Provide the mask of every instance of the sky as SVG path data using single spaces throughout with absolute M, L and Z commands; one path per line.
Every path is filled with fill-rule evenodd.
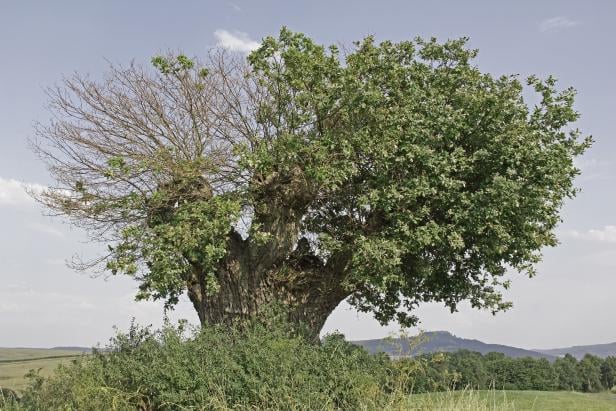
M 131 321 L 159 326 L 164 313 L 161 303 L 133 301 L 137 283 L 129 278 L 75 272 L 64 264 L 74 255 L 93 256 L 99 250 L 82 233 L 57 218 L 47 217 L 24 191 L 24 186 L 43 187 L 51 181 L 46 169 L 27 146 L 35 122 L 49 120 L 44 89 L 74 72 L 101 77 L 110 63 L 148 63 L 152 56 L 169 50 L 202 57 L 212 47 L 223 47 L 243 54 L 256 47 L 264 36 L 276 34 L 283 25 L 306 34 L 322 44 L 346 44 L 373 34 L 377 40 L 404 40 L 419 36 L 446 39 L 466 36 L 480 52 L 475 64 L 482 70 L 493 74 L 556 75 L 562 87 L 573 86 L 578 90 L 576 109 L 583 115 L 576 125 L 597 142 L 578 162 L 583 174 L 575 182 L 582 191 L 575 200 L 567 202 L 563 210 L 563 222 L 557 230 L 560 246 L 546 250 L 535 279 L 511 272 L 512 286 L 505 294 L 515 305 L 510 311 L 493 316 L 464 305 L 454 315 L 438 304 L 428 304 L 417 309 L 423 330 L 447 330 L 460 337 L 527 348 L 542 348 L 615 342 L 616 282 L 616 176 L 614 126 L 616 83 L 616 48 L 612 42 L 616 35 L 616 2 L 606 1 L 384 1 L 305 1 L 164 1 L 144 0 L 70 1 L 0 0 L 0 243 L 0 347 L 43 347 L 105 344 L 116 328 L 126 329 Z M 399 328 L 394 324 L 382 327 L 368 315 L 356 313 L 344 303 L 329 317 L 323 332 L 338 330 L 353 340 L 388 336 Z M 196 315 L 185 298 L 169 316 L 196 322 Z

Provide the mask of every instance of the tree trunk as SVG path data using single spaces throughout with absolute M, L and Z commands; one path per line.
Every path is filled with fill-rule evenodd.
M 270 286 L 263 285 L 259 289 L 244 293 L 244 291 L 232 285 L 222 287 L 216 294 L 208 296 L 201 295 L 198 288 L 194 287 L 189 290 L 189 296 L 194 307 L 198 313 L 201 324 L 231 324 L 236 320 L 249 318 L 257 315 L 272 303 L 280 303 L 288 310 L 289 322 L 299 331 L 306 333 L 310 340 L 318 340 L 320 331 L 328 317 L 338 305 L 346 296 L 343 292 L 323 294 L 308 291 L 302 292 L 288 289 L 282 285 Z
M 299 329 L 307 331 L 311 339 L 318 341 L 320 331 L 329 315 L 351 292 L 343 286 L 344 275 L 351 256 L 350 252 L 339 252 L 324 261 L 312 252 L 309 242 L 305 237 L 299 238 L 301 222 L 314 195 L 312 188 L 308 186 L 300 168 L 296 167 L 285 175 L 274 173 L 262 179 L 255 175 L 255 184 L 261 188 L 255 205 L 253 223 L 259 227 L 260 232 L 268 234 L 268 240 L 262 243 L 249 238 L 244 239 L 233 229 L 228 237 L 228 256 L 221 261 L 217 275 L 219 290 L 213 294 L 208 294 L 205 285 L 205 275 L 197 266 L 188 284 L 188 295 L 203 324 L 231 323 L 236 319 L 247 318 L 255 315 L 272 303 L 281 303 L 288 311 L 289 321 Z
M 257 315 L 262 310 L 273 303 L 280 303 L 287 309 L 290 323 L 303 332 L 313 341 L 318 341 L 320 331 L 331 312 L 350 294 L 342 285 L 344 267 L 348 260 L 346 255 L 333 256 L 326 264 L 307 250 L 307 239 L 301 238 L 296 249 L 285 258 L 277 260 L 270 256 L 278 253 L 251 253 L 249 241 L 242 240 L 238 233 L 232 233 L 229 254 L 221 263 L 217 275 L 219 290 L 215 293 L 208 293 L 205 284 L 205 275 L 196 267 L 192 278 L 188 284 L 188 295 L 199 317 L 201 324 L 230 324 L 239 319 L 244 319 Z

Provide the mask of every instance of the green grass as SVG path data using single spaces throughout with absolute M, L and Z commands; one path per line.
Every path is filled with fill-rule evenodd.
M 458 391 L 443 393 L 422 394 L 412 395 L 411 409 L 420 410 L 431 410 L 436 409 L 445 411 L 472 410 L 524 411 L 528 410 L 539 411 L 616 411 L 616 394 L 604 393 L 593 394 L 572 392 L 516 391 Z
M 18 390 L 24 388 L 27 382 L 24 376 L 28 371 L 32 369 L 36 370 L 40 369 L 40 375 L 47 376 L 51 374 L 58 364 L 63 363 L 69 363 L 71 359 L 76 358 L 82 355 L 81 352 L 68 350 L 40 349 L 20 348 L 0 348 L 0 387 Z
M 616 410 L 616 395 L 607 393 L 591 394 L 587 393 L 567 392 L 551 392 L 529 391 L 509 391 L 497 393 L 494 396 L 496 401 L 500 401 L 506 397 L 506 400 L 514 405 L 515 410 L 584 410 L 591 411 Z

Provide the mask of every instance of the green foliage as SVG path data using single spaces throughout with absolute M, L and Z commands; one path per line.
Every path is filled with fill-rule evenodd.
M 574 90 L 558 91 L 552 76 L 543 81 L 531 76 L 526 82 L 540 97 L 540 103 L 532 110 L 522 98 L 523 85 L 516 76 L 493 77 L 480 71 L 472 62 L 478 51 L 466 48 L 466 39 L 438 43 L 435 39 L 376 43 L 371 36 L 362 41 L 342 61 L 335 47 L 323 48 L 304 35 L 283 29 L 278 39 L 270 37 L 248 58 L 253 68 L 274 98 L 262 108 L 264 119 L 275 113 L 271 126 L 278 130 L 277 136 L 248 155 L 255 172 L 266 175 L 273 172 L 284 173 L 299 166 L 316 196 L 304 221 L 305 229 L 320 236 L 319 249 L 326 255 L 345 247 L 354 251 L 347 286 L 355 292 L 350 300 L 357 308 L 373 312 L 382 323 L 395 318 L 406 325 L 414 321 L 401 306 L 409 309 L 424 301 L 442 301 L 454 311 L 459 301 L 469 299 L 473 306 L 499 311 L 508 307 L 497 290 L 507 266 L 532 274 L 542 247 L 556 245 L 553 230 L 559 220 L 558 212 L 565 198 L 574 195 L 573 179 L 578 173 L 572 160 L 590 145 L 590 138 L 580 140 L 578 130 L 569 131 L 567 127 L 579 117 L 573 106 Z
M 329 335 L 317 346 L 297 332 L 297 327 L 287 322 L 284 310 L 276 309 L 248 322 L 237 323 L 234 327 L 206 326 L 199 330 L 188 328 L 183 322 L 175 326 L 167 325 L 159 331 L 133 326 L 126 334 L 118 333 L 107 348 L 58 367 L 54 375 L 44 377 L 34 370 L 29 373 L 30 382 L 17 403 L 11 390 L 3 391 L 5 399 L 0 398 L 0 408 L 8 410 L 44 410 L 213 409 L 253 410 L 258 409 L 333 410 L 430 409 L 493 409 L 486 404 L 508 403 L 495 397 L 510 394 L 501 390 L 524 390 L 530 394 L 511 393 L 527 397 L 531 394 L 548 402 L 559 403 L 559 398 L 530 391 L 569 390 L 574 386 L 591 393 L 609 388 L 599 381 L 599 370 L 606 370 L 605 364 L 611 365 L 613 357 L 604 360 L 590 355 L 579 361 L 569 355 L 550 364 L 546 359 L 509 358 L 499 353 L 482 354 L 464 350 L 451 353 L 436 353 L 395 360 L 382 355 L 370 355 L 362 348 L 347 342 L 338 334 Z M 563 381 L 561 371 L 580 370 Z
M 601 370 L 602 360 L 598 357 L 588 354 L 586 354 L 579 362 L 577 366 L 581 387 L 584 392 L 598 392 L 604 389 L 601 382 Z
M 616 387 L 616 356 L 609 356 L 604 359 L 601 365 L 601 382 L 604 388 Z
M 167 75 L 172 74 L 177 75 L 178 73 L 192 69 L 194 66 L 194 62 L 190 59 L 184 55 L 180 54 L 173 59 L 167 57 L 161 56 L 157 56 L 153 57 L 151 61 L 153 66 L 159 70 L 162 74 Z
M 46 379 L 33 375 L 30 387 L 23 394 L 20 404 L 27 409 L 99 410 L 104 409 L 317 409 L 382 409 L 393 400 L 388 392 L 393 389 L 390 376 L 391 362 L 384 356 L 374 356 L 347 342 L 339 334 L 325 337 L 321 345 L 315 345 L 291 333 L 289 325 L 254 323 L 233 329 L 218 327 L 205 327 L 199 331 L 169 326 L 157 332 L 133 326 L 127 334 L 121 334 L 114 338 L 107 350 L 95 352 L 93 356 L 84 358 L 72 365 L 60 367 L 54 376 Z
M 556 359 L 553 366 L 557 379 L 557 385 L 558 389 L 572 391 L 577 391 L 582 389 L 580 377 L 578 373 L 577 360 L 568 353 L 564 357 Z
M 0 406 L 4 404 L 15 404 L 18 400 L 19 398 L 17 393 L 11 389 L 0 387 Z
M 491 389 L 552 391 L 557 390 L 591 392 L 598 392 L 610 388 L 610 371 L 614 356 L 603 359 L 588 354 L 579 362 L 570 355 L 557 359 L 551 364 L 547 359 L 526 357 L 518 358 L 511 358 L 499 353 L 489 353 L 485 355 L 465 350 L 461 350 L 451 353 L 439 353 L 423 355 L 410 361 L 414 364 L 422 364 L 418 371 L 412 374 L 413 392 L 425 392 L 469 388 L 481 390 Z
M 256 288 L 268 284 L 296 292 L 289 301 L 344 299 L 384 323 L 395 320 L 406 326 L 417 321 L 411 311 L 424 302 L 441 302 L 454 312 L 461 301 L 496 312 L 511 307 L 500 292 L 509 285 L 503 277 L 508 268 L 532 275 L 544 247 L 556 245 L 555 229 L 565 199 L 575 196 L 574 178 L 579 172 L 573 162 L 592 142 L 572 126 L 580 115 L 574 110 L 574 89 L 559 90 L 555 78 L 496 76 L 480 71 L 474 60 L 478 52 L 468 47 L 466 38 L 439 42 L 435 39 L 377 43 L 370 35 L 345 53 L 316 43 L 306 35 L 283 28 L 277 38 L 269 37 L 249 56 L 245 66 L 237 61 L 214 58 L 203 65 L 183 55 L 153 57 L 154 74 L 135 68 L 113 71 L 108 83 L 69 82 L 69 90 L 77 91 L 74 99 L 59 96 L 56 100 L 63 128 L 45 128 L 42 133 L 52 147 L 39 149 L 59 183 L 59 189 L 45 197 L 46 205 L 112 240 L 108 255 L 101 259 L 113 273 L 125 273 L 141 281 L 139 298 L 160 298 L 173 306 L 180 293 L 198 282 L 212 296 L 225 276 Z M 295 277 L 282 275 L 301 239 L 310 239 L 311 247 L 296 269 L 303 272 Z M 231 305 L 233 294 L 248 302 L 254 290 L 237 287 L 216 300 Z M 523 99 L 526 92 L 539 102 L 532 107 Z M 204 295 L 192 302 L 206 311 Z M 75 154 L 64 163 L 56 152 Z M 220 306 L 210 311 L 230 314 L 229 307 Z M 76 117 L 90 124 L 73 123 Z M 326 301 L 333 308 L 341 301 Z
M 227 240 L 226 236 L 232 223 L 239 217 L 239 203 L 231 198 L 219 196 L 206 200 L 192 201 L 176 205 L 172 214 L 152 216 L 149 228 L 145 230 L 138 226 L 129 226 L 124 229 L 122 241 L 115 248 L 109 247 L 115 256 L 107 262 L 107 268 L 114 274 L 119 272 L 133 276 L 137 273 L 139 261 L 146 261 L 147 270 L 142 277 L 138 299 L 155 298 L 165 298 L 168 306 L 176 303 L 195 267 L 205 274 L 207 291 L 215 294 L 218 286 L 215 275 L 217 264 L 226 254 Z M 168 200 L 162 192 L 155 200 L 162 203 Z

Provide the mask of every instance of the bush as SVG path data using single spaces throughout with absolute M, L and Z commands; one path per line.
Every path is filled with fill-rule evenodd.
M 505 390 L 517 390 L 519 389 L 517 385 L 516 384 L 507 382 L 507 383 L 504 384 L 502 389 Z
M 442 410 L 441 401 L 453 401 L 462 398 L 470 404 L 466 409 L 479 409 L 474 389 L 554 389 L 568 369 L 587 371 L 599 369 L 597 359 L 590 357 L 579 363 L 573 357 L 555 361 L 554 368 L 545 360 L 528 358 L 510 359 L 501 354 L 482 355 L 464 350 L 453 353 L 433 353 L 392 361 L 385 354 L 371 355 L 362 348 L 347 342 L 338 334 L 329 335 L 319 344 L 315 344 L 284 321 L 274 312 L 264 320 L 238 324 L 234 327 L 207 326 L 200 329 L 188 328 L 183 322 L 174 327 L 168 324 L 159 331 L 132 325 L 127 333 L 117 335 L 106 348 L 58 368 L 53 376 L 44 379 L 34 371 L 29 372 L 30 383 L 19 400 L 11 390 L 0 390 L 0 409 L 4 411 L 41 410 L 135 410 L 216 409 L 253 410 L 257 409 L 340 410 L 421 409 L 426 399 L 435 400 Z M 442 393 L 438 395 L 408 395 L 436 391 Z M 453 390 L 461 390 L 465 393 L 460 398 Z
M 6 388 L 0 387 L 0 405 L 7 404 L 13 404 L 17 403 L 18 399 L 18 396 L 16 392 L 10 389 Z
M 93 355 L 76 361 L 71 365 L 59 367 L 54 375 L 47 379 L 32 374 L 30 386 L 22 393 L 21 406 L 26 409 L 65 410 L 137 409 L 150 410 L 195 409 L 292 409 L 300 410 L 327 409 L 355 410 L 360 409 L 381 409 L 393 406 L 394 397 L 390 394 L 399 389 L 393 377 L 400 378 L 400 372 L 395 372 L 391 361 L 384 355 L 371 355 L 361 348 L 346 342 L 341 335 L 330 335 L 319 345 L 309 343 L 304 337 L 292 334 L 283 324 L 252 323 L 241 327 L 231 328 L 209 326 L 199 330 L 188 330 L 181 324 L 175 327 L 168 325 L 159 331 L 132 326 L 127 334 L 119 334 L 105 350 L 95 351 Z

